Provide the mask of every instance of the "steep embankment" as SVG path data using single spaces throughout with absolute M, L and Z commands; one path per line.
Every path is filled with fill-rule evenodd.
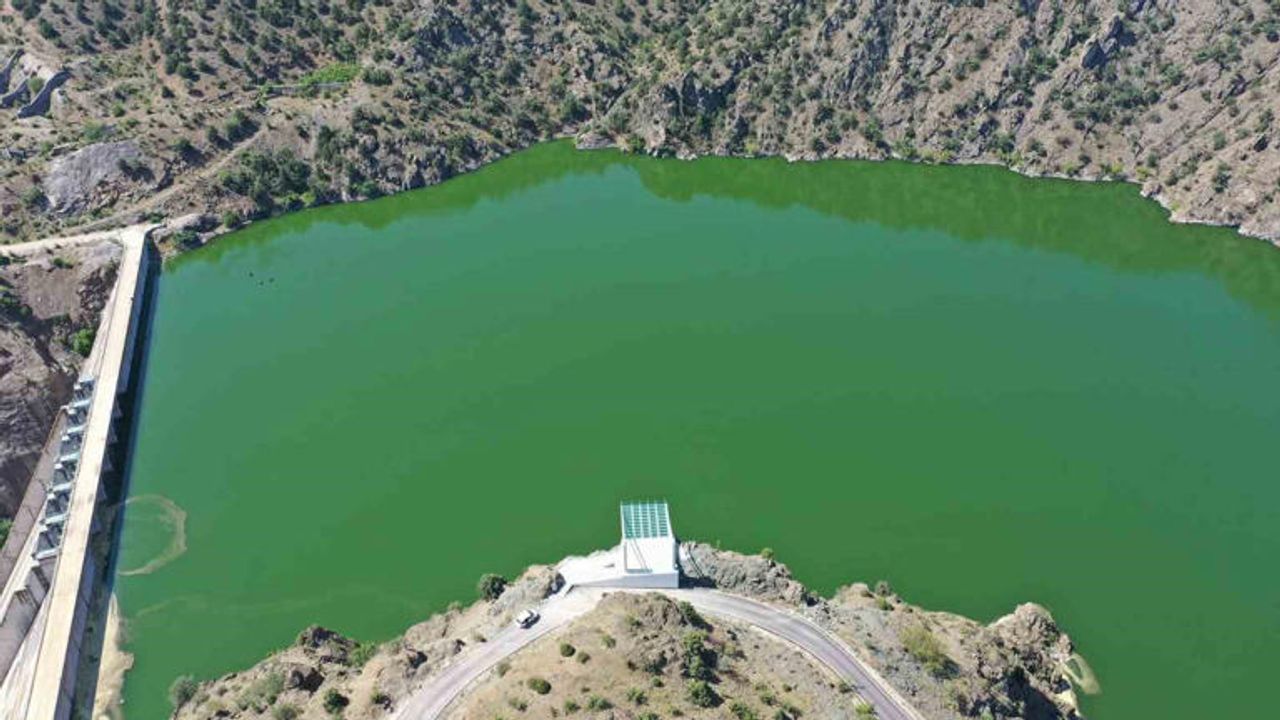
M 0 158 L 1 228 L 9 237 L 30 237 L 100 218 L 131 220 L 140 214 L 209 213 L 204 230 L 311 203 L 363 198 L 435 182 L 546 138 L 579 134 L 587 145 L 611 144 L 654 154 L 766 154 L 796 157 L 898 157 L 929 162 L 993 162 L 1034 174 L 1131 179 L 1162 200 L 1179 219 L 1239 225 L 1250 234 L 1280 238 L 1280 165 L 1275 117 L 1280 108 L 1280 4 L 1273 0 L 945 2 L 941 0 L 830 2 L 764 0 L 477 3 L 404 0 L 228 0 L 75 4 L 26 0 L 1 9 L 0 48 L 25 51 L 2 79 L 15 108 L 63 67 L 71 79 L 53 95 L 49 113 L 12 121 Z
M 733 622 L 701 615 L 660 595 L 607 595 L 594 610 L 540 639 L 499 664 L 461 698 L 453 711 L 460 717 L 488 718 L 528 712 L 540 717 L 613 710 L 616 717 L 699 717 L 850 718 L 863 717 L 857 694 L 792 645 Z M 1009 717 L 1042 720 L 1077 718 L 1074 696 L 1062 666 L 1073 654 L 1071 643 L 1043 608 L 1029 604 L 987 626 L 957 616 L 914 608 L 884 588 L 877 594 L 858 584 L 829 599 L 818 598 L 792 579 L 786 567 L 769 559 L 733 554 L 696 544 L 689 546 L 691 582 L 760 600 L 803 615 L 837 635 L 928 718 Z M 326 718 L 335 707 L 349 720 L 384 717 L 453 658 L 508 625 L 515 613 L 537 603 L 558 585 L 549 568 L 532 568 L 495 599 L 437 615 L 383 645 L 363 645 L 318 627 L 302 632 L 297 643 L 246 671 L 201 684 L 182 680 L 173 687 L 177 718 Z
M 59 407 L 69 398 L 72 384 L 91 345 L 101 311 L 113 285 L 120 252 L 117 244 L 104 242 L 18 256 L 0 255 L 0 518 L 10 517 L 20 502 Z

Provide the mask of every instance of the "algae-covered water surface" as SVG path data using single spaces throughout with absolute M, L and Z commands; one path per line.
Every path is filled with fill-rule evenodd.
M 131 492 L 117 586 L 136 664 L 126 684 L 127 716 L 150 719 L 167 714 L 166 687 L 181 673 L 206 678 L 249 665 L 315 622 L 364 640 L 386 639 L 453 600 L 469 600 L 482 572 L 508 572 L 614 543 L 619 499 L 659 496 L 670 500 L 677 533 L 749 552 L 768 545 L 816 590 L 885 577 L 911 602 L 990 620 L 1031 599 L 1049 606 L 1096 671 L 1104 692 L 1085 699 L 1085 713 L 1102 720 L 1251 716 L 1271 705 L 1270 682 L 1280 668 L 1280 532 L 1273 449 L 1280 420 L 1280 252 L 1223 230 L 1172 225 L 1131 187 L 1028 180 L 998 169 L 712 159 L 686 163 L 578 151 L 553 143 L 440 186 L 368 203 L 314 210 L 255 225 L 169 264 L 161 275 L 131 476 Z

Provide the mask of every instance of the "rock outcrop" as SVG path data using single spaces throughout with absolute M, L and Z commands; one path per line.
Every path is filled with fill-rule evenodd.
M 56 213 L 74 213 L 92 204 L 95 193 L 102 193 L 113 183 L 126 179 L 131 175 L 149 171 L 144 157 L 137 144 L 130 140 L 90 145 L 51 161 L 44 180 L 43 191 L 51 210 Z

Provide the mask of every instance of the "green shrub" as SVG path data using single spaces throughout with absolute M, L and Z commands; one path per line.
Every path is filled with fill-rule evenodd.
M 1217 193 L 1221 193 L 1225 191 L 1229 185 L 1231 180 L 1231 171 L 1228 165 L 1223 164 L 1219 164 L 1214 174 L 1212 181 L 1213 190 Z
M 937 676 L 947 675 L 952 666 L 952 662 L 946 654 L 940 641 L 926 628 L 922 625 L 916 624 L 903 630 L 900 634 L 900 638 L 907 653 L 926 668 L 931 673 Z
M 31 209 L 37 209 L 45 203 L 46 197 L 39 186 L 33 186 L 24 191 L 21 197 L 24 205 Z
M 693 631 L 686 634 L 683 639 L 682 674 L 686 677 L 704 681 L 713 679 L 713 670 L 717 663 L 716 652 L 705 645 L 706 635 L 703 631 Z
M 551 690 L 551 685 L 546 679 L 539 677 L 533 677 L 528 679 L 526 683 L 529 688 L 539 695 L 547 695 Z
M 389 85 L 392 81 L 392 76 L 390 71 L 383 68 L 373 67 L 368 67 L 363 70 L 361 76 L 363 81 L 368 84 L 378 86 L 382 86 Z
M 301 712 L 297 706 L 288 703 L 275 706 L 272 710 L 272 716 L 274 720 L 294 720 L 300 716 Z
M 643 705 L 647 703 L 648 698 L 645 692 L 638 688 L 629 688 L 626 694 L 628 701 L 629 701 L 636 705 Z
M 325 694 L 323 698 L 323 709 L 332 715 L 339 715 L 349 704 L 350 700 L 336 689 L 330 688 Z
M 193 677 L 189 675 L 185 675 L 177 677 L 170 686 L 169 691 L 169 698 L 171 706 L 176 710 L 181 708 L 194 697 L 198 689 L 198 685 Z
M 273 207 L 277 200 L 299 195 L 307 191 L 311 170 L 306 163 L 295 156 L 292 150 L 281 149 L 274 151 L 246 151 L 240 157 L 238 168 L 225 172 L 220 177 L 220 182 L 225 189 L 236 194 L 252 198 L 262 210 Z
M 730 706 L 730 712 L 739 720 L 758 720 L 758 716 L 752 708 L 742 701 L 733 701 Z
M 695 627 L 703 629 L 709 629 L 710 625 L 688 601 L 680 601 L 678 607 L 685 622 Z
M 587 709 L 594 711 L 610 710 L 613 706 L 612 702 L 602 696 L 596 695 L 592 695 L 587 702 Z
M 110 133 L 110 128 L 102 123 L 92 122 L 87 122 L 81 132 L 82 137 L 86 142 L 95 143 L 105 139 Z
M 576 652 L 576 648 L 571 644 L 567 642 L 562 642 L 559 647 L 559 652 L 562 657 L 572 657 Z
M 504 592 L 507 585 L 507 580 L 499 575 L 490 573 L 482 576 L 477 585 L 477 593 L 481 599 L 492 601 L 497 599 Z
M 718 706 L 722 702 L 720 698 L 713 688 L 704 680 L 695 679 L 689 681 L 686 686 L 687 699 L 694 705 L 701 708 L 710 708 Z
M 353 667 L 358 668 L 362 667 L 377 654 L 379 647 L 377 643 L 360 643 L 351 651 L 348 657 L 348 664 Z

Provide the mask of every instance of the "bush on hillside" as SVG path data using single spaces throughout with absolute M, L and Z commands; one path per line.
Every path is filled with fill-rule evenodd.
M 497 599 L 504 592 L 507 585 L 507 580 L 499 575 L 490 573 L 482 576 L 479 581 L 477 587 L 477 593 L 482 599 L 492 601 Z

